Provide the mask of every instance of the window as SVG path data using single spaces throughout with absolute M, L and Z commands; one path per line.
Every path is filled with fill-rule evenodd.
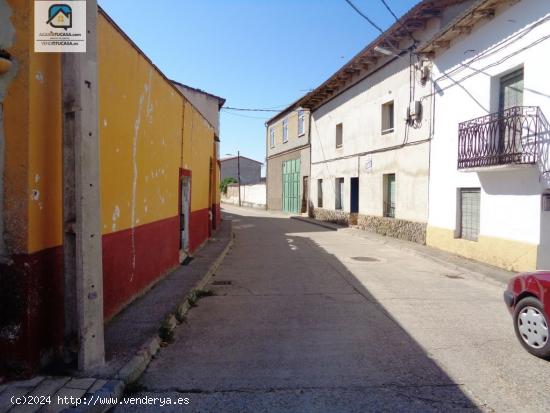
M 288 141 L 288 119 L 284 119 L 283 122 L 283 143 L 289 142 Z
M 337 210 L 341 210 L 343 209 L 344 189 L 344 178 L 336 178 L 335 181 L 335 209 Z
M 386 217 L 395 218 L 396 200 L 396 179 L 395 174 L 385 174 L 383 180 L 384 178 L 384 190 L 383 197 L 384 195 L 383 215 Z
M 344 124 L 340 123 L 336 125 L 336 148 L 341 148 L 343 145 L 343 125 Z
M 273 148 L 275 147 L 275 132 L 273 127 L 269 129 L 270 143 L 270 147 Z
M 298 136 L 300 136 L 304 134 L 305 132 L 305 117 L 304 110 L 299 110 L 298 113 Z
M 317 182 L 317 206 L 320 208 L 324 207 L 323 206 L 323 189 L 322 187 L 323 181 L 322 179 L 318 179 Z
M 480 188 L 462 188 L 460 191 L 460 238 L 461 238 L 473 241 L 478 241 L 480 222 Z
M 390 101 L 382 105 L 382 134 L 390 133 L 394 131 L 394 101 Z

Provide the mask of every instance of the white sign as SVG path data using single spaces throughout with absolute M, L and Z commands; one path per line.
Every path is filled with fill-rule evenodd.
M 86 52 L 86 1 L 82 0 L 63 1 L 55 1 L 35 0 L 34 4 L 35 8 L 34 19 L 34 48 L 35 52 Z

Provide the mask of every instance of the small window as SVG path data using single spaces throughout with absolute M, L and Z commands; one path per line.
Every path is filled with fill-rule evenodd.
M 473 241 L 477 241 L 479 236 L 480 220 L 480 188 L 461 188 L 460 192 L 460 238 L 461 238 Z
M 394 101 L 390 101 L 382 105 L 382 134 L 390 133 L 394 131 Z
M 341 148 L 343 145 L 343 124 L 341 123 L 336 125 L 336 148 Z
M 383 178 L 384 180 L 384 188 L 383 197 L 384 195 L 383 215 L 386 217 L 393 218 L 395 217 L 396 203 L 396 179 L 395 174 L 385 174 Z
M 298 113 L 298 136 L 302 136 L 305 132 L 305 115 L 304 110 L 299 110 Z
M 343 209 L 344 189 L 344 178 L 336 178 L 335 181 L 335 209 L 337 210 L 341 210 Z
M 288 141 L 288 119 L 284 119 L 283 122 L 283 143 L 289 142 Z
M 322 179 L 318 179 L 317 182 L 317 206 L 320 208 L 324 207 L 323 206 L 323 189 L 322 184 L 323 186 L 323 181 Z
M 275 147 L 275 132 L 273 127 L 269 129 L 270 143 L 270 147 L 273 148 Z

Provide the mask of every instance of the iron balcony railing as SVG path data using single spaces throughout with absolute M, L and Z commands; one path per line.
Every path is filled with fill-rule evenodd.
M 458 169 L 485 167 L 501 165 L 518 164 L 534 164 L 537 160 L 537 142 L 539 126 L 540 112 L 539 107 L 523 106 L 516 106 L 491 114 L 463 122 L 459 124 L 458 149 Z

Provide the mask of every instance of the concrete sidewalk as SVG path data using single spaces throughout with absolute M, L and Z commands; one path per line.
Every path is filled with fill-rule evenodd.
M 502 286 L 507 285 L 508 280 L 517 273 L 512 272 L 480 262 L 472 260 L 441 250 L 432 247 L 394 238 L 352 227 L 347 227 L 302 216 L 292 216 L 291 218 L 325 228 L 334 231 L 340 231 L 344 234 L 361 238 L 368 238 L 388 245 L 400 249 L 405 249 L 415 254 L 439 263 L 451 269 L 466 272 L 480 279 L 496 283 Z
M 104 412 L 113 406 L 111 398 L 121 397 L 126 386 L 138 379 L 160 348 L 167 345 L 175 327 L 185 319 L 185 315 L 197 298 L 197 293 L 204 289 L 219 266 L 232 244 L 233 238 L 232 222 L 223 220 L 221 227 L 205 245 L 199 250 L 188 264 L 180 266 L 154 285 L 109 322 L 105 330 L 106 363 L 103 368 L 87 373 L 85 377 L 77 372 L 68 371 L 61 375 L 39 376 L 29 380 L 8 383 L 0 386 L 0 413 L 9 412 L 58 412 L 66 410 L 72 412 Z M 70 400 L 71 395 L 74 402 L 78 397 L 80 406 Z M 34 404 L 28 403 L 30 396 Z

